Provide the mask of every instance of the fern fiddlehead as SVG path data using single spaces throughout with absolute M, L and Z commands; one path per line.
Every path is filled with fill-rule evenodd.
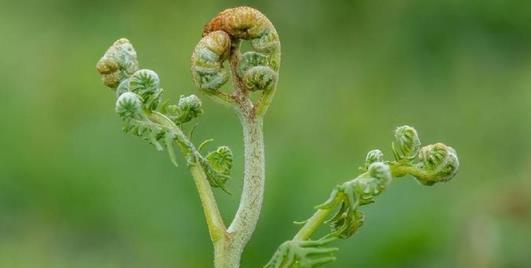
M 200 100 L 195 95 L 181 96 L 178 102 L 172 104 L 162 101 L 163 90 L 159 76 L 152 70 L 139 68 L 136 52 L 130 42 L 124 38 L 117 41 L 111 46 L 97 64 L 97 70 L 103 77 L 104 84 L 116 91 L 116 111 L 123 121 L 125 131 L 140 137 L 152 144 L 159 150 L 166 150 L 172 162 L 177 166 L 176 147 L 182 152 L 195 180 L 203 204 L 215 250 L 215 267 L 238 267 L 240 256 L 256 225 L 262 204 L 265 175 L 262 127 L 262 119 L 275 93 L 280 62 L 280 44 L 277 32 L 271 22 L 260 11 L 247 7 L 239 7 L 222 11 L 204 27 L 203 37 L 196 46 L 192 54 L 192 76 L 194 83 L 203 93 L 217 101 L 233 107 L 237 111 L 243 127 L 245 156 L 244 183 L 240 205 L 232 223 L 226 228 L 222 220 L 210 187 L 217 187 L 226 191 L 225 184 L 230 175 L 232 164 L 232 152 L 227 146 L 221 146 L 204 156 L 193 144 L 190 137 L 184 134 L 186 124 L 203 113 Z M 240 44 L 245 41 L 251 42 L 252 51 L 240 53 Z M 229 79 L 233 79 L 234 89 L 230 92 L 224 92 L 221 88 Z M 229 62 L 230 70 L 224 68 L 225 61 Z M 257 98 L 251 97 L 252 94 L 260 94 Z M 204 141 L 199 148 L 208 142 Z
M 161 104 L 163 90 L 160 86 L 160 78 L 154 70 L 140 69 L 137 58 L 137 54 L 132 45 L 127 39 L 123 38 L 115 42 L 107 51 L 97 64 L 97 70 L 102 76 L 105 85 L 116 91 L 117 99 L 115 110 L 124 122 L 124 131 L 140 137 L 152 144 L 160 151 L 164 150 L 168 152 L 171 162 L 177 165 L 174 147 L 178 147 L 185 156 L 188 165 L 201 165 L 211 186 L 225 189 L 224 185 L 230 175 L 230 170 L 221 171 L 213 167 L 220 163 L 212 163 L 198 151 L 182 130 L 182 125 L 203 114 L 201 102 L 195 95 L 181 96 L 177 104 Z M 232 161 L 232 158 L 226 158 L 225 161 Z
M 98 62 L 96 67 L 98 72 L 102 75 L 103 84 L 111 88 L 115 88 L 124 80 L 138 70 L 139 66 L 136 52 L 129 40 L 122 38 L 114 43 L 106 52 L 102 58 Z
M 231 149 L 223 145 L 205 155 L 199 151 L 211 140 L 206 140 L 197 147 L 191 142 L 191 137 L 184 134 L 185 125 L 203 113 L 201 101 L 195 95 L 181 96 L 176 103 L 163 102 L 160 78 L 156 72 L 139 67 L 136 51 L 128 40 L 123 38 L 116 41 L 98 62 L 96 68 L 102 76 L 103 83 L 114 90 L 117 98 L 115 108 L 124 125 L 124 131 L 141 137 L 161 151 L 166 150 L 172 163 L 177 166 L 176 148 L 181 151 L 194 178 L 201 200 L 214 247 L 216 267 L 238 267 L 241 254 L 256 226 L 262 204 L 265 178 L 264 163 L 264 150 L 262 128 L 263 117 L 271 103 L 277 87 L 280 63 L 280 43 L 278 33 L 267 17 L 257 10 L 247 7 L 238 7 L 222 11 L 203 28 L 203 36 L 194 49 L 191 60 L 193 81 L 201 92 L 215 100 L 232 107 L 238 113 L 243 129 L 245 157 L 243 187 L 240 205 L 230 226 L 225 227 L 213 195 L 211 188 L 220 188 L 226 191 L 225 184 L 230 177 L 233 155 Z M 454 149 L 441 143 L 429 145 L 422 147 L 415 128 L 403 126 L 396 129 L 392 145 L 395 161 L 385 161 L 383 153 L 376 149 L 367 154 L 365 163 L 361 168 L 362 174 L 335 187 L 327 200 L 316 208 L 315 214 L 306 221 L 294 238 L 283 243 L 266 266 L 272 268 L 314 267 L 334 261 L 337 248 L 332 248 L 328 245 L 338 239 L 348 239 L 363 225 L 365 215 L 360 208 L 374 202 L 377 196 L 385 191 L 394 178 L 411 175 L 424 185 L 448 181 L 456 175 L 459 165 L 459 160 Z M 311 236 L 325 222 L 329 227 L 329 234 L 312 241 Z M 250 42 L 251 51 L 240 52 L 241 42 Z M 234 88 L 228 91 L 221 89 L 232 77 Z M 230 69 L 225 69 L 226 61 Z
M 191 60 L 191 70 L 194 83 L 203 93 L 217 101 L 234 108 L 240 119 L 243 129 L 245 162 L 244 163 L 244 179 L 240 205 L 233 220 L 227 230 L 227 234 L 233 243 L 220 246 L 219 254 L 231 256 L 224 265 L 232 267 L 237 265 L 242 251 L 251 236 L 257 223 L 262 205 L 265 180 L 264 161 L 265 163 L 262 127 L 263 117 L 271 103 L 276 91 L 280 61 L 280 42 L 276 29 L 266 16 L 257 10 L 249 7 L 237 7 L 222 11 L 205 25 L 203 32 L 203 36 L 194 49 Z M 232 77 L 233 90 L 225 90 L 221 87 Z M 240 52 L 242 42 L 250 42 L 250 51 Z M 225 65 L 230 66 L 230 70 L 226 69 Z
M 294 258 L 286 252 L 286 245 L 299 244 L 303 241 L 308 241 L 314 232 L 323 224 L 328 224 L 330 229 L 329 233 L 319 240 L 331 239 L 346 239 L 352 236 L 363 224 L 365 215 L 359 208 L 375 202 L 376 197 L 386 190 L 394 178 L 410 175 L 416 178 L 421 185 L 432 185 L 436 183 L 449 181 L 456 175 L 459 165 L 459 160 L 454 149 L 441 143 L 432 144 L 422 147 L 416 130 L 408 126 L 401 126 L 396 129 L 394 135 L 395 139 L 392 145 L 395 161 L 385 161 L 382 152 L 378 149 L 370 151 L 367 155 L 365 164 L 359 169 L 365 172 L 355 178 L 335 187 L 330 196 L 326 201 L 316 207 L 316 213 L 306 221 L 294 238 L 281 245 L 265 268 L 310 268 L 318 265 L 310 262 L 311 256 L 304 255 Z M 326 251 L 326 255 L 320 255 L 319 265 L 334 261 L 333 251 Z M 314 244 L 314 250 L 318 250 L 323 246 L 318 244 Z
M 197 87 L 203 90 L 211 91 L 215 91 L 228 81 L 230 75 L 228 71 L 224 69 L 223 63 L 228 57 L 231 44 L 230 38 L 228 34 L 222 31 L 217 31 L 209 34 L 201 39 L 195 48 L 192 57 L 192 77 Z
M 242 105 L 249 104 L 249 99 L 244 97 L 251 92 L 261 91 L 262 95 L 261 99 L 250 107 L 256 114 L 263 115 L 272 101 L 276 88 L 280 63 L 280 41 L 276 30 L 267 17 L 257 10 L 249 7 L 238 7 L 222 11 L 204 27 L 203 36 L 195 48 L 192 57 L 192 74 L 195 84 L 208 95 L 215 96 L 217 100 L 227 103 L 238 102 Z M 230 61 L 233 79 L 236 86 L 231 95 L 221 92 L 220 88 L 228 81 L 229 75 L 223 64 L 226 60 Z M 250 41 L 253 50 L 242 53 L 239 52 L 241 41 Z

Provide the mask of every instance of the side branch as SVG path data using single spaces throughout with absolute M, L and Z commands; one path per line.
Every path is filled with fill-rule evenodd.
M 293 240 L 308 240 L 317 229 L 328 219 L 330 215 L 333 211 L 333 209 L 329 208 L 325 208 L 327 209 L 318 209 L 305 223 L 297 233 L 294 237 Z
M 226 233 L 224 224 L 215 199 L 214 195 L 206 177 L 206 175 L 202 167 L 198 164 L 194 164 L 190 166 L 190 170 L 197 188 L 203 208 L 210 235 L 212 241 L 215 242 L 223 238 Z
M 382 152 L 378 150 L 372 150 L 367 154 L 365 163 L 360 169 L 365 172 L 353 179 L 336 186 L 327 200 L 316 207 L 317 211 L 307 220 L 292 240 L 288 240 L 281 244 L 271 259 L 265 267 L 270 268 L 312 267 L 334 261 L 333 253 L 338 249 L 328 247 L 329 243 L 337 239 L 346 239 L 350 237 L 362 226 L 365 217 L 360 208 L 375 202 L 376 197 L 386 190 L 394 178 L 410 175 L 416 178 L 418 182 L 424 185 L 430 185 L 451 180 L 457 172 L 459 165 L 459 160 L 454 149 L 441 143 L 432 144 L 422 147 L 415 128 L 407 126 L 401 126 L 395 130 L 395 139 L 392 145 L 395 161 L 385 161 Z M 311 237 L 322 224 L 327 224 L 330 229 L 328 234 L 316 240 L 311 240 Z
M 172 121 L 162 114 L 155 112 L 150 115 L 152 120 L 169 129 L 176 135 L 176 141 L 183 152 L 189 158 L 188 163 L 190 171 L 193 176 L 200 198 L 203 208 L 212 242 L 214 242 L 222 238 L 226 234 L 226 229 L 214 195 L 211 187 L 207 179 L 207 176 L 204 169 L 199 162 L 199 153 L 180 128 L 175 125 Z

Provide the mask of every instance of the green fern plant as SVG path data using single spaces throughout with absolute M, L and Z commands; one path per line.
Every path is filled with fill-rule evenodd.
M 272 23 L 260 11 L 247 7 L 238 7 L 222 11 L 204 27 L 203 36 L 194 49 L 191 61 L 192 80 L 202 94 L 235 110 L 243 129 L 244 155 L 244 167 L 243 186 L 239 207 L 230 225 L 226 226 L 223 221 L 212 189 L 218 188 L 226 192 L 225 183 L 230 179 L 233 155 L 229 147 L 223 146 L 205 154 L 201 151 L 211 140 L 207 140 L 196 146 L 184 130 L 189 122 L 203 114 L 201 100 L 195 95 L 181 96 L 177 102 L 162 101 L 163 91 L 159 76 L 152 70 L 140 68 L 135 50 L 129 41 L 123 37 L 114 43 L 97 63 L 97 71 L 102 75 L 104 84 L 116 92 L 116 112 L 123 121 L 123 131 L 141 137 L 160 151 L 166 151 L 172 163 L 176 166 L 183 161 L 191 172 L 200 197 L 214 250 L 214 266 L 218 268 L 239 267 L 240 257 L 256 226 L 262 205 L 265 180 L 265 164 L 262 126 L 264 117 L 275 95 L 279 72 L 281 51 L 279 37 Z M 373 203 L 395 178 L 412 174 L 423 185 L 431 185 L 449 180 L 455 176 L 459 163 L 455 150 L 441 143 L 422 147 L 415 128 L 403 126 L 396 129 L 393 145 L 394 161 L 385 161 L 381 150 L 373 150 L 368 153 L 359 176 L 335 187 L 327 200 L 316 207 L 316 211 L 302 226 L 292 239 L 281 244 L 265 267 L 269 268 L 304 267 L 313 267 L 334 261 L 337 249 L 329 246 L 334 240 L 350 238 L 363 224 L 364 216 L 361 207 Z M 311 237 L 318 228 L 327 225 L 330 231 L 316 240 Z M 251 51 L 240 53 L 240 45 L 246 41 L 251 43 Z M 223 90 L 222 86 L 232 78 L 233 90 Z M 176 151 L 180 151 L 185 160 L 177 159 Z

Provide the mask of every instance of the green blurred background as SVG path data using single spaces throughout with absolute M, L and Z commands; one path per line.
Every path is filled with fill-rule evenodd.
M 12 1 L 0 0 L 0 111 L 3 115 L 0 138 L 0 268 L 127 267 L 211 267 L 211 247 L 195 187 L 186 169 L 173 167 L 165 154 L 156 151 L 140 139 L 121 133 L 119 118 L 114 114 L 114 94 L 102 85 L 94 64 L 118 37 L 128 37 L 138 50 L 141 66 L 158 71 L 167 95 L 174 99 L 179 95 L 195 93 L 189 70 L 190 53 L 201 36 L 202 26 L 222 9 L 245 4 L 260 9 L 273 21 L 281 37 L 283 54 L 279 91 L 265 122 L 267 158 L 267 183 L 265 205 L 257 230 L 244 255 L 242 267 L 262 267 L 278 246 L 298 229 L 290 222 L 310 216 L 312 207 L 325 199 L 334 185 L 356 175 L 368 149 L 381 148 L 389 159 L 393 128 L 404 123 L 416 126 L 425 144 L 442 141 L 458 149 L 462 170 L 452 182 L 423 188 L 412 179 L 400 179 L 373 205 L 366 208 L 366 225 L 350 240 L 339 242 L 338 262 L 326 267 L 531 267 L 531 1 L 505 0 L 477 1 L 428 1 L 424 0 L 354 1 L 273 0 L 269 1 L 79 1 L 57 0 Z M 232 197 L 216 191 L 227 221 L 238 206 L 242 166 L 241 130 L 234 113 L 204 98 L 205 112 L 196 133 L 196 141 L 211 137 L 234 148 L 237 163 L 229 187 Z

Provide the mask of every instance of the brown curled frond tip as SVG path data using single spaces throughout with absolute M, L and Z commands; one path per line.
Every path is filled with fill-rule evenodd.
M 274 27 L 267 17 L 259 11 L 250 7 L 243 6 L 224 10 L 215 17 L 203 28 L 203 37 L 211 32 L 220 30 L 226 32 L 233 38 L 248 40 L 257 38 L 265 34 L 266 32 L 275 31 Z
M 259 11 L 249 7 L 238 7 L 224 10 L 212 19 L 203 29 L 203 37 L 195 47 L 192 57 L 192 76 L 197 87 L 214 92 L 227 82 L 231 74 L 225 70 L 223 63 L 229 58 L 233 48 L 239 49 L 240 41 L 249 41 L 252 49 L 235 58 L 238 62 L 233 62 L 234 74 L 242 82 L 242 90 L 256 91 L 261 90 L 269 92 L 265 98 L 263 106 L 267 107 L 274 94 L 280 63 L 280 40 L 275 28 L 268 18 Z

